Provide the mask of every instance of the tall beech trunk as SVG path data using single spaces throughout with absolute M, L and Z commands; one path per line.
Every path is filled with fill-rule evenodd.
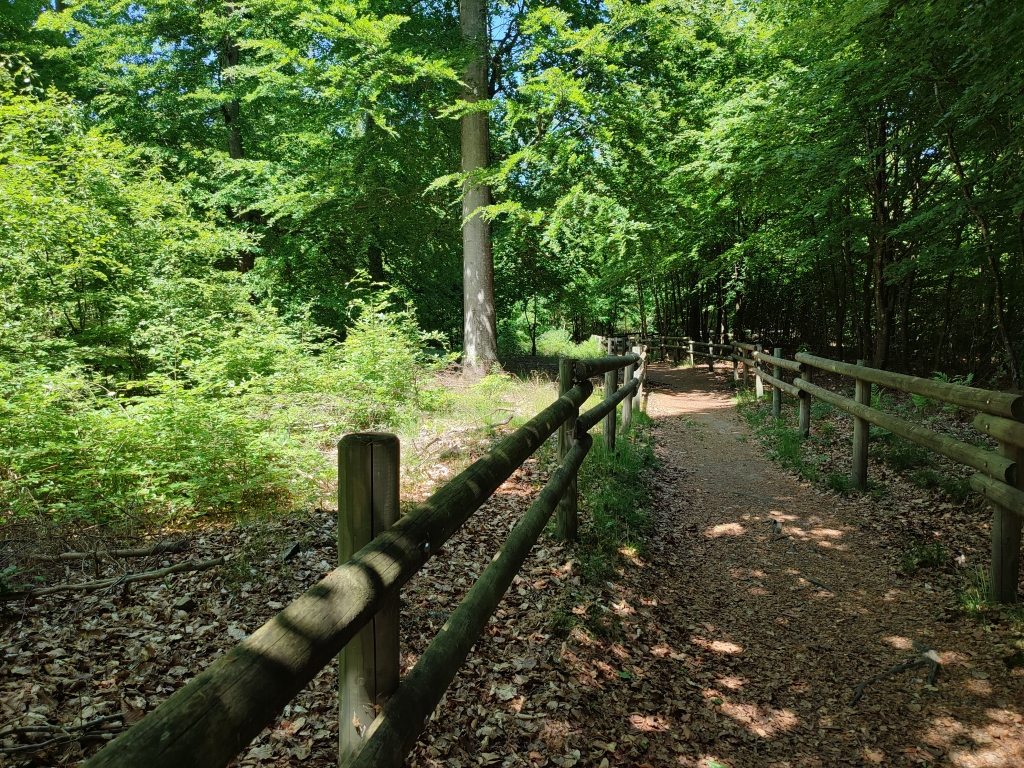
M 462 216 L 464 295 L 464 328 L 463 359 L 464 369 L 468 375 L 479 375 L 486 372 L 497 360 L 496 319 L 494 289 L 494 271 L 490 223 L 483 218 L 479 210 L 491 203 L 491 191 L 488 185 L 467 180 L 463 188 Z M 460 0 L 460 25 L 463 39 L 477 55 L 467 66 L 464 78 L 462 97 L 469 104 L 488 98 L 488 53 L 487 0 Z M 489 116 L 487 112 L 475 112 L 461 117 L 461 167 L 464 174 L 487 167 L 489 160 Z
M 221 110 L 225 125 L 228 156 L 233 160 L 242 160 L 245 156 L 241 133 L 240 112 L 240 103 L 238 99 L 232 99 L 221 105 Z M 220 59 L 222 73 L 226 69 L 229 73 L 223 76 L 225 82 L 232 83 L 234 79 L 229 70 L 238 65 L 240 60 L 240 49 L 236 41 L 228 35 L 223 41 Z M 255 252 L 246 249 L 238 254 L 237 267 L 238 271 L 244 273 L 252 270 L 255 265 Z M 237 222 L 251 225 L 259 221 L 259 214 L 253 211 L 238 213 L 232 211 L 231 216 Z

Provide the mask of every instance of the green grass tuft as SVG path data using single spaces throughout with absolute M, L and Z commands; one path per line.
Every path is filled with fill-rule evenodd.
M 901 569 L 909 575 L 922 568 L 940 568 L 946 566 L 950 560 L 949 552 L 941 542 L 934 542 L 930 544 L 916 542 L 903 553 L 901 560 Z

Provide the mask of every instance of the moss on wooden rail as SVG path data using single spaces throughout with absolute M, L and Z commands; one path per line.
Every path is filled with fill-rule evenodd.
M 1016 463 L 996 453 L 932 431 L 835 393 L 797 378 L 795 385 L 810 395 L 829 403 L 852 415 L 856 416 L 935 452 L 976 469 L 1003 482 L 1013 484 L 1015 480 Z
M 592 384 L 581 382 L 422 503 L 390 529 L 362 549 L 166 701 L 84 764 L 88 768 L 143 765 L 147 768 L 221 768 L 229 763 L 283 708 L 349 642 L 489 496 L 592 394 Z
M 434 709 L 501 600 L 592 445 L 592 437 L 584 434 L 569 452 L 524 516 L 512 531 L 497 554 L 451 615 L 369 729 L 365 746 L 348 768 L 396 768 L 401 765 Z
M 840 362 L 804 353 L 796 353 L 796 360 L 820 369 L 866 381 L 886 387 L 998 416 L 1020 420 L 1024 420 L 1024 396 L 964 386 Z
M 759 376 L 764 381 L 794 397 L 803 398 L 808 396 L 807 393 L 797 387 L 796 385 L 780 380 L 760 369 L 755 369 L 755 375 Z
M 981 474 L 975 474 L 970 477 L 970 485 L 974 490 L 996 504 L 1015 513 L 1020 516 L 1024 517 L 1024 492 L 999 481 Z
M 1024 424 L 988 414 L 978 414 L 973 423 L 976 429 L 1005 443 L 1024 448 Z
M 803 372 L 805 368 L 804 364 L 775 356 L 767 353 L 754 351 L 752 357 L 760 362 L 769 363 L 775 366 L 798 373 Z
M 575 438 L 579 439 L 595 426 L 604 417 L 613 411 L 620 402 L 637 390 L 640 384 L 640 379 L 636 377 L 625 384 L 615 392 L 612 397 L 601 401 L 598 405 L 581 415 L 577 418 L 575 428 Z
M 598 358 L 580 359 L 574 361 L 575 376 L 580 380 L 587 380 L 596 376 L 620 369 L 632 363 L 640 363 L 641 356 L 633 352 L 622 356 L 610 356 Z

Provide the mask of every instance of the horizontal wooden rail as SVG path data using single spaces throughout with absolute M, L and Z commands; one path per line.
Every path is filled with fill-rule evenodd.
M 740 342 L 732 342 L 732 346 L 736 348 L 748 351 L 753 352 L 757 351 L 757 346 L 756 344 Z
M 885 429 L 944 456 L 972 467 L 998 480 L 1012 485 L 1015 481 L 1016 463 L 994 452 L 945 436 L 840 395 L 801 379 L 796 379 L 795 386 L 812 396 L 827 402 L 848 413 Z
M 349 768 L 398 768 L 424 728 L 429 718 L 506 592 L 594 442 L 589 435 L 582 435 L 568 454 L 492 560 L 442 627 L 368 731 L 366 743 Z
M 982 474 L 974 474 L 970 479 L 970 484 L 974 490 L 1001 507 L 1008 509 L 1024 518 L 1024 492 Z
M 640 354 L 630 353 L 622 356 L 613 356 L 576 360 L 574 364 L 576 377 L 580 380 L 586 380 L 608 372 L 618 370 L 628 365 L 641 362 Z
M 768 363 L 779 367 L 788 370 L 798 373 L 802 373 L 806 367 L 804 364 L 771 355 L 767 353 L 754 351 L 752 357 L 761 362 Z
M 585 381 L 575 386 L 516 432 L 500 441 L 494 448 L 331 573 L 145 717 L 85 763 L 86 768 L 140 766 L 147 768 L 223 768 L 245 747 L 322 668 L 326 666 L 494 491 L 582 405 L 593 391 L 592 385 Z
M 804 353 L 796 353 L 795 360 L 820 369 L 851 377 L 908 393 L 915 394 L 993 415 L 1020 420 L 1024 420 L 1024 396 L 935 381 L 928 379 L 845 363 Z
M 635 377 L 625 384 L 615 392 L 613 396 L 603 400 L 596 406 L 578 417 L 576 421 L 575 434 L 577 439 L 588 432 L 603 418 L 614 410 L 618 404 L 639 388 L 640 378 Z
M 976 429 L 1001 441 L 1019 447 L 1024 447 L 1024 424 L 987 414 L 978 414 L 973 422 Z
M 807 393 L 797 387 L 796 385 L 785 382 L 770 375 L 764 371 L 759 369 L 755 369 L 754 373 L 764 381 L 795 397 L 801 398 L 808 397 Z

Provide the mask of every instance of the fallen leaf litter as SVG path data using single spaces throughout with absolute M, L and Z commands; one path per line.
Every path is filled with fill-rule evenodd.
M 1006 635 L 949 615 L 950 589 L 901 576 L 864 503 L 822 494 L 763 459 L 731 409 L 723 377 L 656 367 L 651 376 L 664 383 L 650 398 L 662 466 L 651 480 L 657 527 L 646 558 L 624 556 L 619 579 L 596 585 L 581 584 L 571 550 L 542 538 L 438 708 L 408 761 L 415 766 L 697 766 L 954 765 L 1024 765 L 1024 666 L 1004 661 Z M 209 529 L 194 535 L 186 557 L 230 557 L 225 568 L 133 585 L 133 589 L 8 607 L 2 634 L 0 745 L 9 750 L 46 739 L 58 742 L 40 752 L 0 754 L 0 765 L 70 765 L 140 718 L 333 567 L 336 556 L 333 512 L 315 512 L 251 528 Z M 406 673 L 496 550 L 550 470 L 533 461 L 516 474 L 402 592 L 402 666 Z M 336 765 L 336 670 L 328 667 L 238 759 L 237 765 Z M 566 594 L 576 598 L 573 613 L 606 615 L 611 634 L 597 637 L 578 627 L 562 637 L 551 629 L 553 611 L 565 608 Z M 858 684 L 926 657 L 939 673 L 932 681 L 925 665 L 878 678 L 849 706 Z

